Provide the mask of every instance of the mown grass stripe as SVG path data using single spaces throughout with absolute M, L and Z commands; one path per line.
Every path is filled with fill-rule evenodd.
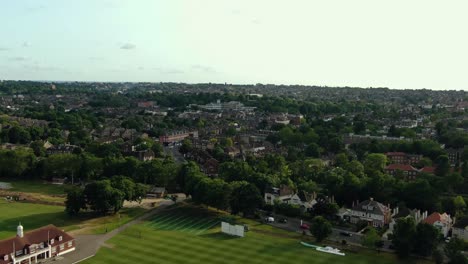
M 196 233 L 196 235 L 199 235 L 208 230 L 214 227 L 220 223 L 220 221 L 218 220 L 210 226 L 206 227 L 208 228 L 203 229 Z

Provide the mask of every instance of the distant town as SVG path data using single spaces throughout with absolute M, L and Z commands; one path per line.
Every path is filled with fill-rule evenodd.
M 0 81 L 0 245 L 0 264 L 16 264 L 49 261 L 60 263 L 114 263 L 115 259 L 129 259 L 149 253 L 179 263 L 193 256 L 197 259 L 210 258 L 210 246 L 227 253 L 226 258 L 236 258 L 238 248 L 244 247 L 246 256 L 261 258 L 260 263 L 284 263 L 294 254 L 287 250 L 275 252 L 270 262 L 268 253 L 259 254 L 264 248 L 294 244 L 293 251 L 300 252 L 299 264 L 315 257 L 327 263 L 468 263 L 468 91 L 396 90 L 384 88 L 329 87 L 261 84 L 249 85 L 222 84 L 66 82 Z M 180 259 L 174 251 L 180 241 L 186 248 Z M 214 256 L 210 263 L 222 263 L 223 258 Z M 236 236 L 236 241 L 226 240 L 224 236 Z

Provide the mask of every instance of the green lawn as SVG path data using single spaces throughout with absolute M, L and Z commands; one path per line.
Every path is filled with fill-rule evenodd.
M 14 236 L 19 222 L 23 225 L 25 232 L 50 224 L 53 224 L 68 231 L 79 229 L 85 234 L 90 234 L 103 233 L 107 230 L 110 231 L 124 224 L 141 215 L 148 210 L 139 208 L 123 208 L 118 215 L 97 216 L 90 213 L 82 213 L 78 216 L 74 217 L 69 217 L 64 211 L 64 206 L 47 205 L 19 202 L 8 202 L 0 197 L 0 240 Z
M 63 227 L 73 222 L 68 217 L 64 212 L 64 207 L 60 206 L 56 206 L 37 204 L 17 202 L 8 202 L 1 198 L 0 199 L 0 239 L 7 238 L 16 235 L 16 228 L 20 221 L 26 231 L 31 230 L 49 224 L 53 224 L 60 227 Z
M 8 190 L 10 191 L 14 191 L 30 193 L 38 193 L 50 195 L 65 195 L 65 186 L 67 185 L 56 185 L 48 183 L 44 183 L 43 181 L 5 181 L 12 184 L 12 188 Z
M 215 212 L 185 207 L 159 213 L 153 218 L 140 224 L 132 226 L 110 240 L 99 251 L 96 256 L 84 262 L 85 263 L 153 263 L 165 263 L 169 264 L 182 263 L 201 263 L 205 264 L 218 263 L 240 263 L 244 264 L 253 263 L 291 263 L 298 264 L 305 263 L 377 263 L 382 264 L 398 262 L 394 255 L 365 251 L 365 253 L 351 253 L 347 252 L 347 256 L 343 257 L 320 252 L 300 245 L 301 235 L 276 229 L 247 219 L 251 229 L 244 238 L 236 238 L 220 233 L 220 223 L 221 219 Z

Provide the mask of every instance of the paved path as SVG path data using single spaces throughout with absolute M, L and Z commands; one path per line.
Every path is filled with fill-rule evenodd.
M 171 201 L 163 201 L 157 208 L 153 209 L 141 216 L 105 234 L 99 235 L 78 235 L 75 237 L 76 241 L 76 251 L 63 255 L 63 258 L 58 260 L 50 259 L 46 262 L 50 263 L 71 264 L 80 262 L 95 255 L 101 246 L 102 247 L 106 241 L 118 234 L 127 228 L 144 220 L 163 210 L 168 206 L 174 203 Z

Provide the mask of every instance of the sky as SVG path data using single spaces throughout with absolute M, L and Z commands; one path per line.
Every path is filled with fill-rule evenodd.
M 365 87 L 386 87 L 398 89 L 443 89 L 468 90 L 468 15 L 468 0 L 394 0 L 390 1 L 372 0 L 177 0 L 0 0 L 0 79 L 80 81 L 130 81 L 208 83 L 206 82 L 250 84 L 263 83 Z

